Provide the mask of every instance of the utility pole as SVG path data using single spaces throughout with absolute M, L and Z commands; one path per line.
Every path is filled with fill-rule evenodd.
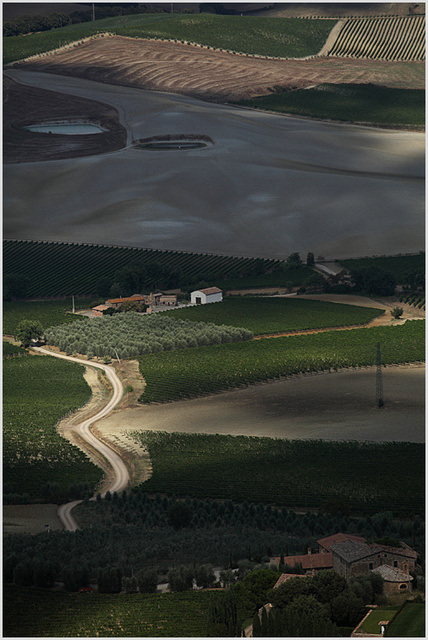
M 92 5 L 92 21 L 95 21 L 95 6 L 93 2 Z
M 75 303 L 74 294 L 72 297 L 72 312 L 74 315 L 75 311 Z
M 171 14 L 173 14 L 173 3 L 171 3 Z
M 383 387 L 382 375 L 381 362 L 381 358 L 380 343 L 377 343 L 376 360 L 376 404 L 378 408 L 384 408 Z

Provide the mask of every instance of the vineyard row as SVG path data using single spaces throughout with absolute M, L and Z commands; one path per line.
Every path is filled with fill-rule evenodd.
M 326 55 L 340 57 L 363 58 L 397 61 L 425 61 L 425 15 L 416 17 L 373 19 L 359 19 L 347 20 L 344 24 L 331 48 Z

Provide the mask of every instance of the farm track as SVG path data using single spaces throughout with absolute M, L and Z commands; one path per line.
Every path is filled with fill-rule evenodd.
M 203 49 L 193 45 L 137 39 L 120 36 L 113 36 L 85 42 L 71 50 L 55 52 L 40 58 L 14 64 L 15 68 L 60 75 L 79 77 L 100 82 L 150 90 L 171 92 L 211 101 L 224 102 L 245 99 L 268 93 L 273 86 L 285 88 L 302 88 L 323 83 L 369 83 L 396 88 L 424 88 L 425 75 L 423 63 L 391 62 L 379 60 L 358 60 L 350 58 L 314 58 L 306 60 L 268 60 Z
M 112 387 L 112 394 L 106 405 L 95 414 L 76 425 L 75 429 L 77 436 L 82 438 L 88 444 L 91 449 L 95 449 L 107 462 L 111 470 L 104 485 L 103 495 L 108 489 L 112 492 L 119 492 L 128 487 L 130 479 L 128 470 L 120 455 L 109 445 L 95 437 L 91 431 L 91 426 L 97 421 L 107 416 L 122 399 L 123 390 L 121 382 L 113 368 L 99 363 L 88 363 L 87 361 L 57 353 L 37 346 L 34 350 L 42 354 L 56 357 L 102 370 L 106 375 Z M 58 510 L 58 516 L 66 530 L 74 531 L 79 527 L 71 514 L 72 509 L 82 501 L 78 500 L 60 506 Z

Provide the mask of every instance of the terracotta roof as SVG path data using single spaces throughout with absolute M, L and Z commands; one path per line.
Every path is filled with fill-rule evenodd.
M 222 293 L 222 290 L 216 287 L 209 287 L 211 288 L 200 289 L 199 291 L 207 295 L 218 293 Z
M 333 564 L 332 559 L 332 553 L 312 554 L 293 556 L 288 556 L 284 558 L 284 564 L 291 566 L 301 563 L 303 570 L 318 569 L 327 569 L 332 568 Z M 279 557 L 273 559 L 279 564 L 280 560 Z
M 375 544 L 369 545 L 365 543 L 360 543 L 349 540 L 345 540 L 345 541 L 337 543 L 331 545 L 331 551 L 348 562 L 353 562 L 357 560 L 377 554 L 381 551 L 381 547 Z
M 394 547 L 379 544 L 375 546 L 382 548 L 381 549 L 383 550 L 397 555 L 401 555 L 408 558 L 412 558 L 416 560 L 418 555 L 417 552 L 410 548 Z
M 413 577 L 407 574 L 388 565 L 385 564 L 372 570 L 372 572 L 380 574 L 383 579 L 389 582 L 409 582 L 413 580 Z
M 126 301 L 143 301 L 145 300 L 144 296 L 138 295 L 134 295 L 130 297 L 111 299 L 110 299 L 106 301 L 112 304 L 117 304 L 122 303 Z
M 365 538 L 357 536 L 350 534 L 344 534 L 340 532 L 321 539 L 317 541 L 320 546 L 330 551 L 331 545 L 337 543 L 349 540 L 359 543 L 365 543 Z
M 302 574 L 294 574 L 282 573 L 280 577 L 278 579 L 273 588 L 277 588 L 282 584 L 288 580 L 292 578 L 309 578 L 313 576 L 309 576 Z

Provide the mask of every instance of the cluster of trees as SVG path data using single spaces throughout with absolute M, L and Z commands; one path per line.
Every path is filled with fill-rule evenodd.
M 43 564 L 49 566 L 54 557 L 54 579 L 66 583 L 66 589 L 74 590 L 98 579 L 114 583 L 112 570 L 106 573 L 99 572 L 112 567 L 121 570 L 121 590 L 135 590 L 135 579 L 141 571 L 156 570 L 156 574 L 169 581 L 172 589 L 191 588 L 189 570 L 199 586 L 211 585 L 213 580 L 210 568 L 202 565 L 220 566 L 226 568 L 220 577 L 222 584 L 232 587 L 250 571 L 274 556 L 304 554 L 309 547 L 316 548 L 316 540 L 337 531 L 359 534 L 371 541 L 385 535 L 402 540 L 422 553 L 424 542 L 424 528 L 421 518 L 401 522 L 393 519 L 389 512 L 366 518 L 355 519 L 338 515 L 334 517 L 321 514 L 297 514 L 284 508 L 248 503 L 235 504 L 230 501 L 186 499 L 182 501 L 160 494 L 153 498 L 137 490 L 119 495 L 107 493 L 103 499 L 98 495 L 95 501 L 85 500 L 78 508 L 78 516 L 84 528 L 74 533 L 59 531 L 44 532 L 30 536 L 8 536 L 3 540 L 5 581 L 24 585 L 24 581 L 33 584 Z M 364 592 L 368 585 L 354 588 L 356 596 L 371 599 Z M 264 604 L 246 592 L 245 600 L 252 601 L 260 607 Z M 148 589 L 137 582 L 137 589 L 146 593 Z M 177 572 L 177 567 L 188 567 Z M 172 566 L 175 570 L 168 576 Z
M 273 605 L 269 612 L 264 607 L 260 616 L 258 610 L 253 617 L 253 637 L 311 637 L 315 636 L 330 637 L 342 636 L 339 627 L 354 627 L 362 618 L 365 612 L 365 605 L 380 602 L 383 592 L 383 579 L 377 574 L 355 577 L 348 584 L 346 579 L 332 570 L 318 571 L 313 577 L 292 578 L 268 593 L 268 601 Z
M 30 280 L 25 276 L 18 274 L 12 273 L 4 274 L 3 281 L 3 300 L 7 301 L 11 301 L 13 299 L 18 299 L 25 298 L 28 292 L 30 284 Z
M 349 276 L 344 272 L 330 277 L 324 281 L 323 291 L 330 293 L 339 293 L 350 294 L 354 293 L 375 296 L 390 296 L 394 295 L 397 284 L 394 274 L 376 266 L 363 267 L 350 269 Z
M 85 319 L 80 322 L 50 328 L 45 331 L 47 344 L 56 346 L 68 355 L 73 353 L 84 354 L 88 357 L 131 358 L 142 354 L 214 344 L 229 343 L 252 339 L 254 335 L 248 329 L 187 320 L 176 320 L 163 314 L 146 316 L 133 312 L 90 319 Z

